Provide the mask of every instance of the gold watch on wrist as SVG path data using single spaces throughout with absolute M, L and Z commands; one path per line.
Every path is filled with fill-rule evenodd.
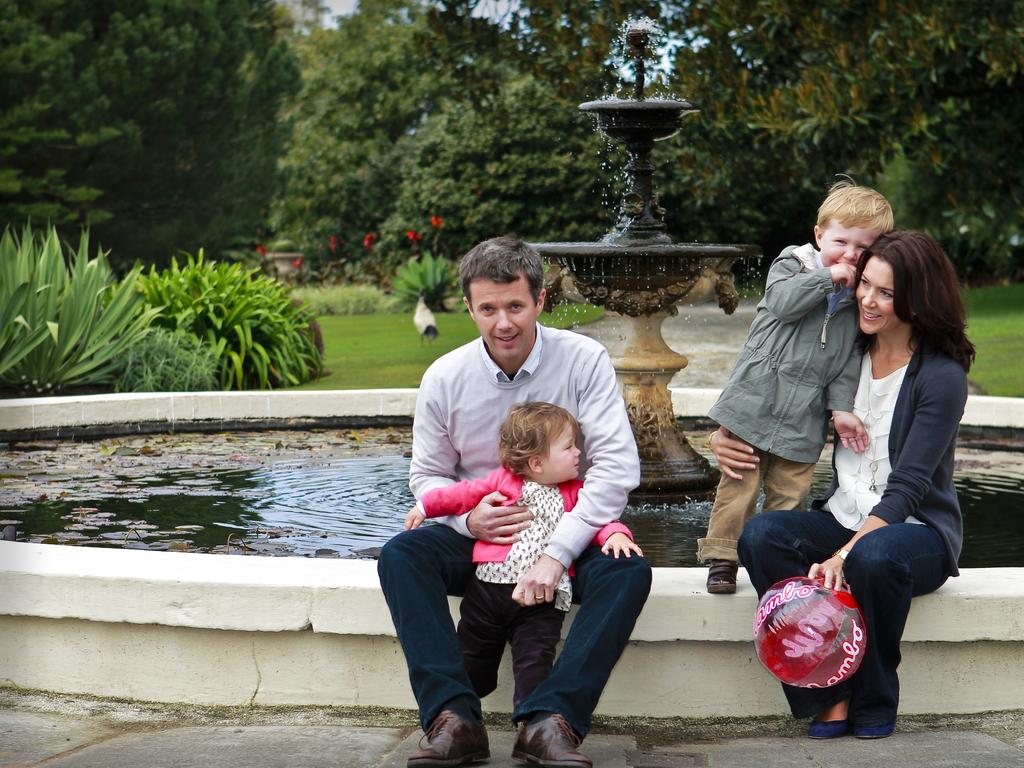
M 845 560 L 849 554 L 849 550 L 845 548 L 841 548 L 833 553 L 833 557 L 839 556 L 841 560 Z

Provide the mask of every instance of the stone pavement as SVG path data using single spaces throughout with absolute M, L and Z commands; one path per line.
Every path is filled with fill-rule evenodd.
M 0 689 L 0 765 L 9 767 L 84 768 L 201 768 L 235 766 L 247 768 L 402 768 L 421 736 L 410 712 L 309 707 L 198 707 L 83 698 Z M 803 725 L 783 718 L 739 719 L 728 721 L 607 720 L 588 737 L 583 747 L 598 768 L 971 768 L 1024 768 L 1024 712 L 903 719 L 893 738 L 863 742 L 849 737 L 821 743 L 803 737 Z M 492 768 L 509 768 L 520 764 L 509 757 L 514 735 L 504 718 L 488 718 L 492 757 L 486 764 Z

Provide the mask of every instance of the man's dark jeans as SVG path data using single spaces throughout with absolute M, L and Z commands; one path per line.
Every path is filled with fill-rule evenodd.
M 900 642 L 913 597 L 937 590 L 948 578 L 946 552 L 940 536 L 926 525 L 899 523 L 875 530 L 858 540 L 844 563 L 844 575 L 864 615 L 867 637 L 865 655 L 859 670 L 848 680 L 830 688 L 812 689 L 782 685 L 795 717 L 814 717 L 835 703 L 850 699 L 849 719 L 855 726 L 873 726 L 895 721 L 899 697 L 898 665 L 901 659 Z M 748 522 L 738 544 L 739 558 L 760 597 L 776 582 L 794 576 L 806 576 L 812 563 L 825 561 L 854 535 L 838 523 L 830 512 L 823 510 L 804 511 L 775 511 L 758 514 Z
M 378 565 L 380 580 L 409 669 L 410 682 L 420 710 L 421 725 L 426 729 L 448 701 L 458 698 L 478 701 L 464 666 L 455 629 L 448 608 L 447 595 L 462 595 L 474 573 L 472 558 L 473 541 L 444 525 L 431 525 L 398 534 L 383 547 Z M 516 707 L 513 716 L 518 722 L 537 712 L 561 713 L 581 736 L 589 731 L 592 714 L 612 670 L 625 647 L 650 590 L 651 570 L 645 560 L 634 555 L 630 558 L 605 556 L 597 546 L 590 546 L 576 559 L 572 598 L 581 605 L 550 676 Z

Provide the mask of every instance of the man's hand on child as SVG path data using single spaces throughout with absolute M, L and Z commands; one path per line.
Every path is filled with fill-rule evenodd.
M 494 544 L 512 544 L 519 539 L 519 533 L 529 527 L 534 515 L 525 506 L 496 506 L 508 498 L 496 490 L 485 496 L 467 516 L 467 527 L 474 538 Z
M 735 437 L 726 427 L 719 427 L 716 431 L 712 432 L 708 439 L 708 444 L 718 463 L 720 470 L 729 477 L 738 480 L 744 479 L 738 470 L 756 470 L 760 459 L 754 454 L 754 449 L 744 441 Z
M 852 287 L 856 276 L 856 267 L 850 264 L 844 263 L 837 263 L 829 267 L 831 278 L 833 283 L 842 285 L 846 287 Z
M 851 412 L 833 411 L 833 418 L 834 427 L 842 445 L 856 453 L 862 453 L 868 448 L 868 434 L 861 420 Z
M 419 527 L 425 519 L 424 513 L 420 511 L 419 506 L 414 506 L 408 513 L 404 523 L 404 530 L 411 530 Z
M 520 577 L 512 594 L 512 599 L 521 606 L 526 607 L 554 601 L 557 586 L 565 570 L 565 566 L 558 560 L 546 554 L 541 554 L 536 563 Z
M 602 547 L 601 551 L 605 554 L 613 554 L 615 559 L 619 558 L 620 554 L 630 559 L 633 552 L 642 557 L 643 553 L 640 547 L 627 536 L 624 533 L 618 532 L 609 536 Z

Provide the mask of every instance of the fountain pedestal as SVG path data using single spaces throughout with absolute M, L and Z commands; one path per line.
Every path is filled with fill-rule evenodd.
M 677 313 L 676 305 L 715 300 L 726 314 L 732 314 L 739 302 L 731 271 L 733 260 L 757 255 L 758 248 L 747 245 L 625 241 L 608 239 L 591 243 L 534 243 L 541 255 L 561 265 L 572 278 L 574 290 L 587 301 L 618 315 L 618 332 L 602 332 L 600 340 L 610 352 L 641 458 L 641 481 L 630 497 L 635 501 L 676 501 L 683 498 L 707 498 L 718 483 L 719 472 L 690 446 L 675 417 L 668 385 L 675 374 L 687 366 L 687 358 L 667 346 L 661 330 L 664 319 Z
M 665 311 L 638 317 L 622 316 L 619 336 L 613 341 L 605 340 L 619 381 L 641 460 L 641 479 L 639 487 L 632 495 L 633 501 L 663 501 L 667 498 L 704 498 L 708 496 L 718 478 L 718 471 L 690 446 L 676 419 L 668 386 L 673 376 L 687 365 L 687 358 L 668 347 L 661 333 L 661 325 L 671 313 Z

